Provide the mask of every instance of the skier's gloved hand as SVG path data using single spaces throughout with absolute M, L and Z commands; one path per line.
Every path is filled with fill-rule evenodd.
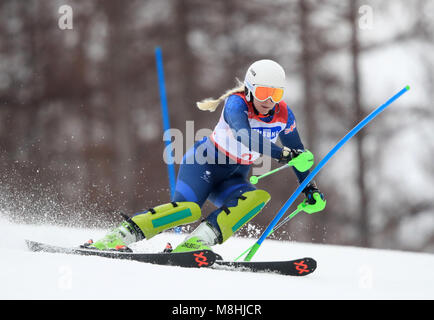
M 280 157 L 278 160 L 279 163 L 287 163 L 299 155 L 303 152 L 303 150 L 297 149 L 291 149 L 287 147 L 283 147 L 281 153 Z
M 310 182 L 303 191 L 304 195 L 305 193 L 306 198 L 300 205 L 302 210 L 310 214 L 315 213 L 321 211 L 325 208 L 326 204 L 326 201 L 323 193 L 319 190 L 314 181 Z
M 314 156 L 309 150 L 291 149 L 283 146 L 280 158 L 278 160 L 279 163 L 286 163 L 296 168 L 299 172 L 304 172 L 308 170 L 312 167 L 314 160 Z

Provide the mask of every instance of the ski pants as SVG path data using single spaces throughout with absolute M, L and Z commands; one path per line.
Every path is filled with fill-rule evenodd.
M 201 208 L 207 199 L 211 201 L 217 208 L 236 199 L 245 192 L 257 189 L 248 181 L 248 174 L 251 168 L 249 165 L 238 164 L 226 157 L 225 163 L 221 164 L 222 155 L 208 138 L 204 138 L 203 140 L 198 142 L 186 152 L 180 165 L 176 184 L 175 193 L 172 201 L 183 201 L 196 202 Z M 198 161 L 198 156 L 200 156 L 201 161 Z M 204 164 L 203 159 L 208 159 Z

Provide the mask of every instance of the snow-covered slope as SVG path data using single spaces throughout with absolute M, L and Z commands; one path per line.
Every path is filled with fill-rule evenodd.
M 46 225 L 17 225 L 0 218 L 0 299 L 150 299 L 155 300 L 192 299 L 243 299 L 386 299 L 434 299 L 434 255 L 415 253 L 289 242 L 266 240 L 255 256 L 255 260 L 295 258 L 310 256 L 318 260 L 318 268 L 313 274 L 305 277 L 291 277 L 278 275 L 203 269 L 194 269 L 146 264 L 137 262 L 114 260 L 105 258 L 29 252 L 25 247 L 24 239 L 30 239 L 58 245 L 74 246 L 92 238 L 97 238 L 104 234 L 104 230 L 66 228 Z M 235 238 L 214 249 L 226 259 L 233 259 L 255 241 Z M 183 236 L 172 234 L 161 234 L 153 239 L 137 244 L 135 248 L 145 251 L 160 251 L 168 241 L 175 245 L 180 242 Z

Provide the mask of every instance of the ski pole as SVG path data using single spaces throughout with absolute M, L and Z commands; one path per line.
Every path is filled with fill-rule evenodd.
M 167 158 L 168 156 L 167 166 L 171 198 L 173 198 L 175 193 L 176 178 L 175 167 L 175 163 L 172 154 L 172 149 L 168 147 L 170 147 L 171 143 L 170 139 L 166 139 L 166 134 L 171 127 L 170 123 L 167 99 L 166 94 L 166 90 L 164 74 L 164 70 L 162 52 L 161 47 L 155 48 L 155 53 L 159 85 L 161 105 L 161 111 L 163 119 L 163 128 L 164 134 L 163 138 L 167 151 Z
M 251 176 L 250 179 L 250 183 L 255 184 L 257 184 L 259 180 L 265 177 L 281 170 L 287 168 L 291 166 L 290 164 L 286 164 L 280 167 L 270 171 L 262 175 L 258 176 Z
M 250 179 L 250 183 L 255 184 L 257 184 L 259 180 L 274 173 L 286 168 L 293 166 L 299 171 L 302 172 L 309 170 L 313 163 L 313 159 L 314 159 L 313 155 L 309 150 L 305 150 L 299 155 L 290 161 L 286 164 L 280 167 L 270 171 L 262 175 L 258 176 L 251 176 Z
M 249 252 L 244 261 L 250 261 L 259 248 L 262 243 L 277 223 L 307 185 L 338 150 L 348 141 L 372 120 L 383 111 L 391 104 L 405 93 L 411 89 L 408 85 L 400 91 L 382 105 L 377 108 L 373 111 L 359 123 L 340 140 L 333 149 L 330 150 L 328 154 L 324 157 L 307 177 L 303 181 L 279 211 L 275 217 Z
M 297 209 L 295 210 L 283 220 L 276 226 L 268 236 L 275 232 L 277 230 L 294 217 L 300 212 L 303 211 L 304 207 L 303 204 L 305 203 L 300 203 L 302 204 L 298 205 Z
M 297 215 L 300 211 L 303 211 L 303 209 L 301 205 L 299 205 L 296 210 L 295 210 L 283 220 L 274 228 L 270 232 L 267 236 L 267 237 L 274 233 L 276 231 L 287 222 Z M 252 249 L 253 245 L 247 249 L 234 260 L 235 261 L 239 260 L 241 257 L 245 255 L 248 251 Z

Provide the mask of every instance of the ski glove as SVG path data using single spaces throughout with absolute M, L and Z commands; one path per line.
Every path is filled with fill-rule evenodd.
M 306 198 L 300 205 L 302 210 L 309 214 L 315 213 L 321 211 L 325 208 L 326 204 L 326 202 L 323 192 L 322 194 L 316 185 L 317 184 L 313 181 L 307 185 L 303 192 L 305 194 Z
M 292 166 L 296 169 L 301 172 L 305 172 L 311 168 L 314 162 L 314 156 L 309 150 L 291 149 L 283 146 L 280 158 L 278 160 L 279 163 L 286 163 Z

